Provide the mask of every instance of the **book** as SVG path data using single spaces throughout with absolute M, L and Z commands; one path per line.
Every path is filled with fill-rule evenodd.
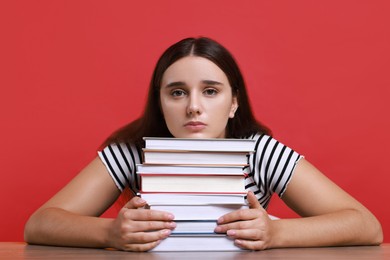
M 137 194 L 145 200 L 146 200 L 149 206 L 158 205 L 218 205 L 245 205 L 245 197 L 246 193 L 237 194 L 217 193 L 204 193 L 200 194 L 182 193 L 143 193 L 145 192 Z
M 150 209 L 169 212 L 175 216 L 175 221 L 186 220 L 209 220 L 214 221 L 223 215 L 236 210 L 248 208 L 248 207 L 245 201 L 245 193 L 236 194 L 218 193 L 213 194 L 209 193 L 201 194 L 166 193 L 139 193 L 139 196 L 146 200 Z
M 248 162 L 247 152 L 223 152 L 209 151 L 169 150 L 156 150 L 143 148 L 143 160 L 144 164 L 167 164 L 190 165 L 197 165 L 195 164 L 204 165 L 237 165 L 246 166 Z
M 150 205 L 149 208 L 153 210 L 163 211 L 168 212 L 174 215 L 174 221 L 183 220 L 210 220 L 215 221 L 220 217 L 226 214 L 236 210 L 245 209 L 249 207 L 247 205 L 235 204 L 217 204 L 213 205 Z
M 200 235 L 213 234 L 214 230 L 217 225 L 216 221 L 214 220 L 203 220 L 183 221 L 177 220 L 175 222 L 176 224 L 176 228 L 172 231 L 171 236 L 180 235 Z
M 158 252 L 181 251 L 239 251 L 244 250 L 237 247 L 234 243 L 234 241 L 227 236 L 223 234 L 211 234 L 207 235 L 194 235 L 186 236 L 188 235 L 176 236 L 170 236 L 164 239 L 154 248 L 149 252 Z
M 145 144 L 145 148 L 150 149 L 154 149 L 181 150 L 204 151 L 245 151 L 249 152 L 254 150 L 255 141 L 251 139 L 243 139 L 221 138 L 173 138 L 151 137 L 144 137 Z
M 201 175 L 202 174 L 211 175 L 215 174 L 228 175 L 237 175 L 241 174 L 245 171 L 243 166 L 239 165 L 240 166 L 234 165 L 186 165 L 156 164 L 136 164 L 137 174 L 149 174 L 147 173 L 156 174 L 197 174 Z
M 241 193 L 245 192 L 245 178 L 244 174 L 236 175 L 207 175 L 203 174 L 199 175 L 189 174 L 174 175 L 164 174 L 141 174 L 141 186 L 142 192 L 194 192 L 202 193 L 206 192 L 223 193 Z

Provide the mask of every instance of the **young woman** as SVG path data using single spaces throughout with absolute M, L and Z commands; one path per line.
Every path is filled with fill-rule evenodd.
M 255 120 L 250 107 L 244 82 L 236 62 L 224 47 L 209 38 L 187 38 L 173 45 L 165 51 L 157 63 L 151 82 L 145 111 L 141 117 L 118 131 L 108 138 L 98 156 L 67 185 L 30 217 L 25 228 L 25 239 L 28 243 L 67 246 L 107 248 L 108 247 L 131 251 L 146 251 L 153 248 L 175 228 L 174 216 L 168 212 L 143 209 L 147 202 L 133 195 L 120 211 L 115 219 L 98 217 L 115 202 L 123 191 L 130 191 L 134 195 L 139 189 L 139 183 L 135 171 L 135 164 L 141 162 L 142 136 L 155 136 L 197 138 L 251 138 L 256 140 L 255 152 L 249 159 L 250 173 L 246 180 L 247 198 L 249 209 L 235 211 L 220 217 L 215 232 L 225 233 L 233 238 L 236 245 L 242 248 L 254 250 L 283 247 L 301 247 L 355 245 L 379 245 L 383 239 L 381 226 L 375 217 L 362 205 L 329 180 L 299 154 L 271 137 L 269 129 Z M 302 217 L 295 219 L 271 220 L 265 210 L 273 193 L 277 193 L 285 203 Z

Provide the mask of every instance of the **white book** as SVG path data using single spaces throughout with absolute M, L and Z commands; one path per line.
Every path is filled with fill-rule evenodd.
M 152 249 L 151 252 L 158 252 L 181 251 L 241 251 L 243 250 L 234 245 L 234 241 L 225 235 L 223 234 L 212 234 L 214 235 L 196 236 L 170 236 L 162 240 L 159 245 Z
M 242 205 L 238 204 L 234 205 L 220 205 L 215 205 L 149 205 L 150 209 L 168 212 L 174 215 L 174 221 L 187 220 L 185 221 L 194 220 L 209 220 L 214 221 L 226 214 L 238 210 L 242 209 L 246 209 L 249 207 L 246 205 Z
M 217 205 L 215 204 L 224 205 L 245 205 L 245 197 L 246 193 L 238 194 L 214 194 L 206 193 L 202 194 L 180 193 L 139 193 L 138 195 L 147 201 L 148 205 L 177 205 Z
M 176 225 L 176 228 L 172 231 L 171 235 L 198 235 L 213 234 L 215 229 L 218 223 L 214 220 L 198 220 L 196 221 L 175 221 Z
M 184 150 L 201 151 L 209 150 L 210 151 L 253 151 L 255 144 L 255 140 L 249 139 L 218 138 L 171 138 L 149 137 L 144 137 L 145 144 L 145 148 L 150 149 Z
M 194 174 L 217 175 L 239 175 L 244 173 L 244 167 L 235 165 L 227 166 L 222 165 L 218 166 L 208 165 L 210 166 L 200 165 L 170 165 L 165 164 L 161 165 L 151 164 L 136 164 L 137 173 L 142 174 Z
M 197 164 L 200 165 L 237 165 L 246 166 L 248 163 L 248 153 L 244 152 L 224 152 L 202 151 L 190 151 L 168 150 L 163 150 L 143 149 L 143 164 L 168 164 L 191 165 Z
M 220 175 L 172 175 L 150 174 L 141 174 L 141 190 L 144 192 L 185 192 L 202 193 L 206 192 L 223 193 L 241 193 L 245 192 L 245 178 L 244 174 L 238 175 L 228 175 L 224 176 Z

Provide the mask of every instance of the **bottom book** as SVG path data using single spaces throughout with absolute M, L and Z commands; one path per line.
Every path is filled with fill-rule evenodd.
M 160 242 L 161 243 L 150 251 L 152 252 L 158 252 L 181 251 L 240 251 L 244 250 L 235 245 L 233 240 L 223 234 L 212 234 L 208 235 L 203 235 L 179 236 L 181 235 L 170 236 Z

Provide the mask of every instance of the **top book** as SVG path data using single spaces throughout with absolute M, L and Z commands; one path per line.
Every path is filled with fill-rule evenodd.
M 208 151 L 221 151 L 244 152 L 254 152 L 255 140 L 249 139 L 218 138 L 173 138 L 151 137 L 144 137 L 145 145 L 145 149 L 168 150 L 175 150 Z

